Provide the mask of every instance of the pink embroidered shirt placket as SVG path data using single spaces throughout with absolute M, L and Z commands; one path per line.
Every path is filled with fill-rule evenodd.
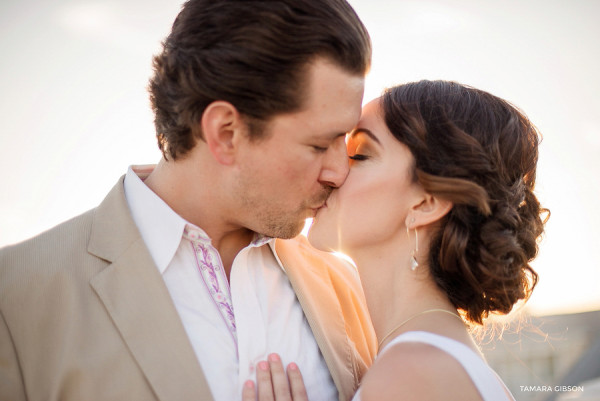
M 226 325 L 237 348 L 237 336 L 235 318 L 229 284 L 218 251 L 212 246 L 211 241 L 204 231 L 188 224 L 184 231 L 184 237 L 189 240 L 193 249 L 198 270 L 203 282 Z

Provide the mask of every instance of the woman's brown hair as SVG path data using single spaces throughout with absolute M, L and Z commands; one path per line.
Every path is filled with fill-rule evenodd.
M 175 159 L 189 151 L 202 136 L 198 126 L 205 108 L 214 100 L 223 100 L 233 104 L 249 124 L 251 137 L 258 139 L 262 135 L 261 124 L 275 115 L 299 110 L 303 105 L 309 63 L 319 57 L 324 58 L 352 74 L 364 75 L 370 66 L 371 44 L 366 29 L 350 5 L 344 0 L 189 0 L 183 6 L 173 25 L 171 32 L 164 42 L 162 52 L 154 58 L 154 75 L 150 81 L 149 88 L 159 146 L 164 156 Z
M 453 82 L 443 81 L 420 81 L 387 89 L 382 98 L 382 107 L 386 124 L 394 136 L 409 148 L 415 158 L 414 177 L 428 193 L 453 202 L 453 208 L 443 219 L 432 239 L 429 254 L 430 271 L 438 286 L 446 292 L 454 306 L 464 311 L 468 320 L 479 323 L 491 312 L 509 313 L 516 301 L 529 297 L 538 280 L 538 275 L 529 264 L 538 253 L 538 240 L 542 233 L 549 211 L 542 208 L 534 193 L 540 136 L 536 128 L 523 113 L 506 101 L 483 91 Z

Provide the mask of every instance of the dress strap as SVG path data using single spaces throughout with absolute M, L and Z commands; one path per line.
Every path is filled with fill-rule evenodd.
M 514 401 L 514 399 L 501 380 L 498 376 L 480 356 L 466 345 L 447 337 L 423 331 L 411 331 L 402 334 L 391 341 L 380 351 L 378 357 L 393 346 L 401 343 L 414 342 L 424 343 L 435 347 L 449 354 L 457 360 L 463 367 L 471 379 L 481 395 L 484 401 L 505 401 L 509 400 Z

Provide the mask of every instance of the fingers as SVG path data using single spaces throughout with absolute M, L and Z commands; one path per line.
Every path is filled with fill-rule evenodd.
M 277 401 L 292 401 L 288 379 L 279 355 L 275 354 L 271 354 L 268 358 L 269 362 L 272 382 L 274 395 Z
M 256 371 L 256 387 L 251 380 L 244 383 L 242 394 L 242 401 L 256 401 L 258 396 L 258 401 L 308 401 L 308 399 L 302 376 L 298 367 L 295 363 L 289 364 L 286 373 L 279 355 L 275 354 L 268 355 L 268 362 L 264 361 L 258 363 Z
M 287 376 L 289 380 L 289 384 L 293 401 L 308 401 L 306 390 L 301 373 L 298 367 L 295 363 L 290 363 L 287 368 Z
M 256 401 L 256 392 L 254 382 L 250 380 L 249 380 L 244 383 L 244 384 L 242 392 L 242 401 Z
M 256 371 L 256 379 L 258 391 L 258 401 L 275 401 L 269 363 L 264 361 L 258 363 Z

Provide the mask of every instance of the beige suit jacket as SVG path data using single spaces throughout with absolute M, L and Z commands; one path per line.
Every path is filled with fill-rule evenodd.
M 121 179 L 99 207 L 60 225 L 28 241 L 0 250 L 0 401 L 29 401 L 158 400 L 165 401 L 212 400 L 209 387 L 166 287 L 129 213 Z M 301 304 L 339 392 L 339 400 L 350 400 L 376 351 L 376 342 L 356 273 L 332 255 L 314 250 L 303 240 L 277 240 L 275 248 Z

